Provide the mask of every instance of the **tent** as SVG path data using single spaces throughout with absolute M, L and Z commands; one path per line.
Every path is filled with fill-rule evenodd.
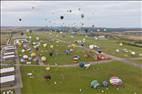
M 100 85 L 97 80 L 93 80 L 93 82 L 92 80 L 90 84 L 91 88 L 98 88 Z

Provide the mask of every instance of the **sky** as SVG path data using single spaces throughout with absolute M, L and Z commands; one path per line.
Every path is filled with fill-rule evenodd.
M 102 27 L 121 28 L 119 27 L 133 28 L 137 27 L 138 28 L 142 28 L 142 1 L 1 1 L 1 25 L 4 26 L 81 26 L 83 22 L 84 26 L 91 26 L 93 25 L 97 27 Z M 85 18 L 81 18 L 81 14 L 83 14 Z M 60 19 L 60 16 L 64 16 L 64 19 Z M 72 12 L 68 12 L 68 10 L 72 10 Z M 22 20 L 20 22 L 19 18 L 20 19 Z

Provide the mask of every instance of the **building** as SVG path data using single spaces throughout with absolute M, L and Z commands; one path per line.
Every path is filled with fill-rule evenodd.
M 0 77 L 0 83 L 1 87 L 4 87 L 16 85 L 15 84 L 16 79 L 15 81 L 15 75 L 8 75 L 10 76 L 6 76 Z
M 9 68 L 4 68 L 0 69 L 0 77 L 4 76 L 13 75 L 15 74 L 15 68 L 13 67 L 7 67 Z
M 16 50 L 17 49 L 13 46 L 5 46 L 3 49 L 4 52 L 11 52 Z
M 2 59 L 5 60 L 15 60 L 16 59 L 16 55 L 6 55 L 8 56 L 3 56 Z
M 15 55 L 15 52 L 7 52 L 2 54 L 5 56 L 10 55 Z
M 7 67 L 9 68 L 4 68 L 0 69 L 0 83 L 1 87 L 4 87 L 11 86 L 15 85 L 16 81 L 15 83 L 15 68 L 13 67 Z

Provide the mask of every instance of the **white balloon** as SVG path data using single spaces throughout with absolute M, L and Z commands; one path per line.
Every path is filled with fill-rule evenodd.
M 117 49 L 116 48 L 116 52 L 119 52 L 121 50 Z
M 121 46 L 123 46 L 123 43 L 118 44 Z
M 39 40 L 39 37 L 36 37 L 36 40 Z
M 26 51 L 23 49 L 20 51 L 23 53 Z
M 26 55 L 24 55 L 23 58 L 26 59 L 29 57 Z
M 133 51 L 133 52 L 130 53 L 133 55 L 137 54 Z
M 94 45 L 89 45 L 90 50 L 91 49 L 94 49 Z

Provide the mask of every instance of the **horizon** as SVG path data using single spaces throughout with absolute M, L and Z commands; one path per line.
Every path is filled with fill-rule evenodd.
M 15 28 L 13 27 L 17 28 L 15 27 L 19 28 L 22 27 L 20 28 L 28 27 L 26 28 L 35 27 L 44 27 L 42 28 L 46 27 L 50 27 L 48 28 L 53 27 L 63 27 L 76 28 L 93 28 L 90 26 L 82 27 L 68 26 L 1 26 L 1 28 L 10 27 L 11 27 Z M 109 28 L 112 29 L 110 28 L 115 29 L 142 29 L 142 27 L 94 27 L 94 29 L 97 28 L 107 28 L 105 29 Z

